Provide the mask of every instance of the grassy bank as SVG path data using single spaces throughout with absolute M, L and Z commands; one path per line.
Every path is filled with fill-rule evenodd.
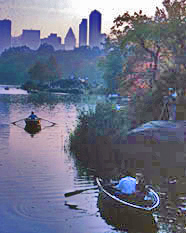
M 116 111 L 113 107 L 111 103 L 99 103 L 96 107 L 95 112 L 91 111 L 85 112 L 80 113 L 77 126 L 74 132 L 70 136 L 70 149 L 77 158 L 82 161 L 85 166 L 89 167 L 94 168 L 101 173 L 107 172 L 107 175 L 111 171 L 118 166 L 118 161 L 112 148 L 112 144 L 117 144 L 120 137 L 126 135 L 129 127 L 128 113 L 127 108 L 120 111 Z

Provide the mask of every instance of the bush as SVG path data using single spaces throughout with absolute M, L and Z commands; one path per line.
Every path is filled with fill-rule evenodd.
M 112 143 L 117 143 L 120 139 L 122 135 L 125 135 L 129 128 L 127 114 L 127 109 L 118 112 L 112 108 L 112 103 L 98 103 L 94 112 L 89 110 L 88 112 L 82 111 L 79 115 L 77 126 L 74 132 L 70 134 L 70 150 L 81 160 L 86 163 L 90 163 L 89 165 L 87 164 L 86 165 L 91 167 L 98 163 L 101 164 L 109 154 L 108 150 Z M 103 151 L 105 146 L 108 147 L 104 153 Z M 106 146 L 107 144 L 110 146 Z
M 31 80 L 29 80 L 22 85 L 22 89 L 29 91 L 29 90 L 33 90 L 37 89 L 37 85 L 35 84 L 36 83 Z
M 158 120 L 162 110 L 163 104 L 163 99 L 164 93 L 160 90 L 155 90 L 157 91 L 148 90 L 150 91 L 145 94 L 140 96 L 136 95 L 133 95 L 133 96 L 130 103 L 128 112 L 130 117 L 131 124 L 131 128 L 135 128 L 140 125 L 149 121 L 156 120 Z M 162 120 L 166 120 L 168 119 L 164 119 Z

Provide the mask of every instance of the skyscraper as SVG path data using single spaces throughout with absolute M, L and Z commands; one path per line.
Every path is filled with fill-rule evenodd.
M 83 46 L 87 46 L 87 19 L 82 19 L 82 21 L 80 25 L 79 26 L 79 47 Z
M 76 39 L 74 34 L 72 30 L 72 29 L 71 27 L 68 31 L 68 34 L 67 32 L 66 36 L 64 40 L 65 46 L 65 50 L 73 50 L 75 48 L 76 44 Z
M 29 48 L 34 49 L 38 49 L 40 45 L 40 30 L 23 30 L 22 37 L 22 45 L 28 46 Z
M 4 19 L 6 20 L 0 20 L 0 53 L 4 51 L 6 49 L 10 48 L 11 46 L 11 22 L 12 21 L 8 20 Z
M 92 11 L 89 17 L 89 46 L 92 47 L 100 47 L 100 43 L 101 27 L 101 13 L 96 10 Z

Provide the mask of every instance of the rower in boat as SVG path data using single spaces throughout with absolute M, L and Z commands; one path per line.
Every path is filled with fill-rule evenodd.
M 33 111 L 32 111 L 30 116 L 27 118 L 34 120 L 38 119 L 37 115 L 35 115 Z
M 97 178 L 96 179 L 99 189 L 104 197 L 105 201 L 106 202 L 110 203 L 112 205 L 120 207 L 128 207 L 125 209 L 130 211 L 135 210 L 140 213 L 140 212 L 144 212 L 149 213 L 154 210 L 158 207 L 160 203 L 160 199 L 157 193 L 151 188 L 147 185 L 145 185 L 144 190 L 144 192 L 139 191 L 138 188 L 137 188 L 135 193 L 129 194 L 122 193 L 121 191 L 116 190 L 116 185 L 113 186 L 114 183 L 115 185 L 115 181 L 111 181 L 110 186 L 107 180 L 106 183 L 103 179 Z
M 144 200 L 148 201 L 148 199 L 151 203 L 151 199 L 149 199 L 149 196 L 145 188 L 145 184 L 144 180 L 140 180 L 137 185 L 137 181 L 134 175 L 130 171 L 126 171 L 126 176 L 120 179 L 119 183 L 115 186 L 116 192 L 115 191 L 115 196 L 122 199 L 126 199 L 131 200 L 134 198 L 138 200 L 139 201 L 144 201 Z
M 30 117 L 29 115 L 29 117 L 25 119 L 26 127 L 25 125 L 25 130 L 30 133 L 36 133 L 40 131 L 41 129 L 40 118 L 37 117 L 37 114 L 36 116 L 32 110 Z

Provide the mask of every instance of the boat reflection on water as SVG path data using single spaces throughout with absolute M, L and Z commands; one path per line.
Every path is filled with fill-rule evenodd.
M 99 193 L 97 205 L 98 206 L 101 217 L 105 220 L 107 224 L 112 225 L 116 230 L 120 230 L 125 231 L 129 233 L 156 233 L 157 231 L 157 226 L 153 216 L 149 213 L 145 215 L 146 214 L 136 215 L 128 212 L 127 213 L 125 208 L 120 207 L 120 208 L 113 205 L 107 201 L 104 197 L 103 193 Z
M 41 127 L 35 128 L 34 129 L 27 126 L 25 126 L 24 130 L 28 133 L 32 135 L 36 135 L 35 134 L 40 132 L 41 131 Z
M 35 137 L 33 136 L 41 131 L 41 127 L 39 128 L 34 128 L 34 129 L 27 126 L 25 126 L 24 130 L 32 136 L 30 137 Z

